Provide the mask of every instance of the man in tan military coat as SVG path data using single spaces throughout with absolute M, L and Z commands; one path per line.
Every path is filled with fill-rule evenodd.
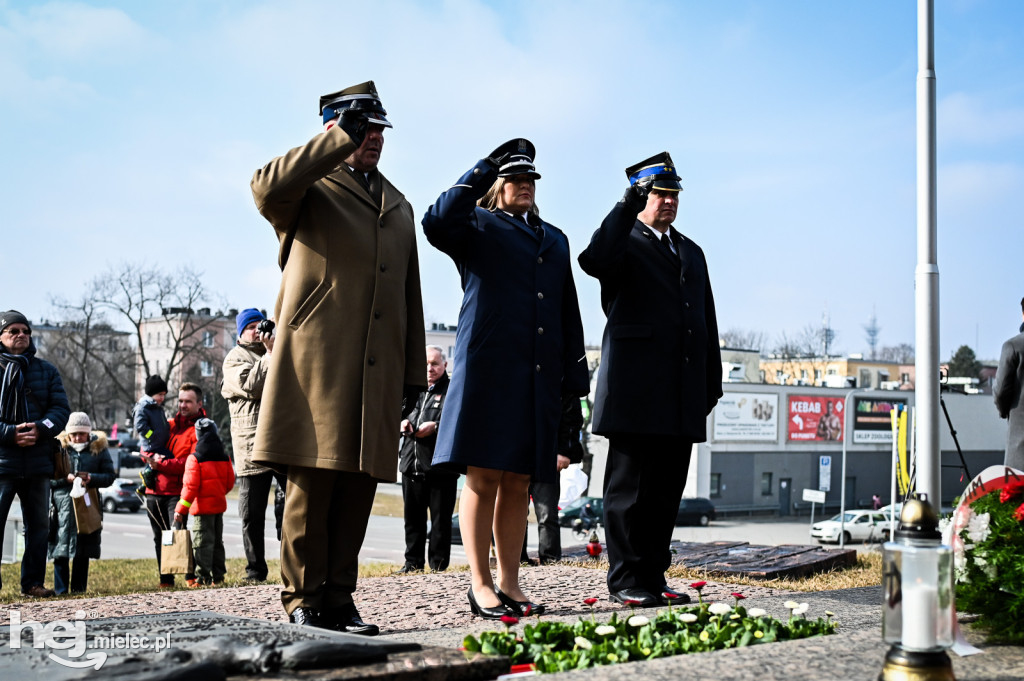
M 278 334 L 268 374 L 253 451 L 253 461 L 278 470 L 287 469 L 288 478 L 281 546 L 282 602 L 292 622 L 369 635 L 378 633 L 378 626 L 363 622 L 351 598 L 356 586 L 358 558 L 378 480 L 396 480 L 398 430 L 404 393 L 425 389 L 422 354 L 425 340 L 413 210 L 402 194 L 377 171 L 387 120 L 372 80 L 320 98 L 325 132 L 274 160 L 255 173 L 251 185 L 257 208 L 274 227 L 280 243 L 279 260 L 283 273 L 276 309 Z

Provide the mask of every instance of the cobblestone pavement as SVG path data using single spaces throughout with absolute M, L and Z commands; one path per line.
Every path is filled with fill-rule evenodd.
M 379 624 L 385 634 L 399 637 L 417 632 L 441 632 L 438 644 L 460 641 L 463 634 L 494 627 L 496 622 L 485 622 L 469 613 L 466 595 L 469 585 L 469 572 L 441 573 L 361 579 L 356 594 L 356 602 L 363 619 Z M 256 585 L 222 588 L 182 589 L 173 591 L 79 599 L 61 598 L 15 602 L 0 608 L 0 626 L 9 623 L 9 611 L 19 609 L 22 621 L 31 620 L 45 622 L 61 619 L 77 619 L 76 611 L 83 610 L 85 619 L 197 610 L 277 621 L 287 620 L 279 600 L 280 585 Z M 521 582 L 525 592 L 535 601 L 548 605 L 545 617 L 564 617 L 571 620 L 591 614 L 583 599 L 591 596 L 599 598 L 593 609 L 598 616 L 624 610 L 623 606 L 608 601 L 604 570 L 557 565 L 521 568 Z M 721 584 L 709 581 L 703 592 L 704 600 L 733 602 L 730 593 L 737 590 L 763 607 L 783 613 L 782 602 L 792 597 L 794 593 L 777 589 Z M 696 594 L 684 580 L 670 580 L 670 586 L 691 594 L 696 602 Z

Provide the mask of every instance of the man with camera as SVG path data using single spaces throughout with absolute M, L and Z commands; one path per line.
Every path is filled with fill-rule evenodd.
M 409 202 L 378 170 L 385 127 L 391 127 L 372 80 L 319 98 L 324 132 L 257 170 L 250 184 L 258 210 L 276 229 L 282 280 L 275 311 L 279 326 L 263 396 L 251 460 L 276 470 L 288 470 L 281 552 L 282 602 L 291 622 L 366 635 L 378 634 L 378 626 L 363 621 L 353 601 L 357 578 L 358 560 L 378 480 L 395 481 L 397 473 L 398 425 L 402 418 L 403 395 L 410 406 L 426 384 L 423 368 L 425 339 L 414 218 Z
M 611 600 L 622 603 L 634 601 L 644 608 L 667 602 L 666 592 L 678 603 L 689 601 L 685 594 L 677 594 L 666 586 L 665 572 L 671 561 L 669 545 L 688 470 L 692 443 L 706 440 L 706 419 L 722 394 L 722 371 L 715 309 L 705 256 L 700 247 L 673 227 L 682 189 L 669 153 L 664 152 L 625 169 L 631 186 L 602 222 L 578 260 L 584 271 L 600 280 L 602 305 L 607 317 L 596 393 L 593 432 L 610 438 L 604 483 L 604 515 L 610 568 L 607 579 Z M 644 517 L 645 523 L 630 522 Z
M 996 378 L 996 386 L 993 392 L 999 416 L 1008 420 L 1007 443 L 1004 465 L 1024 471 L 1024 323 L 1022 323 L 1019 334 L 1009 339 L 1002 345 Z M 1021 301 L 1022 315 L 1024 317 L 1024 297 Z
M 21 568 L 21 594 L 33 597 L 48 597 L 56 594 L 44 586 L 51 487 L 50 480 L 54 472 L 53 453 L 57 435 L 62 431 L 70 415 L 68 400 L 58 371 L 52 364 L 38 358 L 27 318 L 15 309 L 0 313 L 0 546 L 10 509 L 16 494 L 20 500 L 25 528 L 25 551 Z
M 236 317 L 237 343 L 228 353 L 223 363 L 223 381 L 221 394 L 227 400 L 231 417 L 231 432 L 236 480 L 239 493 L 238 511 L 242 524 L 243 546 L 247 560 L 246 578 L 259 583 L 267 579 L 268 571 L 265 556 L 265 514 L 272 483 L 275 478 L 282 489 L 285 485 L 285 476 L 252 462 L 252 450 L 266 378 L 274 345 L 274 323 L 266 318 L 258 309 L 250 308 L 241 311 Z M 275 513 L 279 530 L 283 511 L 283 502 L 279 504 L 275 501 Z

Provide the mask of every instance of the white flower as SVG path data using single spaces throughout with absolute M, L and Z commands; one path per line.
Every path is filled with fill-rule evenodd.
M 754 618 L 762 617 L 766 614 L 766 610 L 759 608 L 752 608 L 747 611 L 748 616 Z
M 731 606 L 723 603 L 715 603 L 709 606 L 709 612 L 716 615 L 722 615 L 727 613 L 732 610 Z
M 697 621 L 698 619 L 697 615 L 690 613 L 684 613 L 679 616 L 680 620 L 685 623 L 692 623 Z
M 798 603 L 792 600 L 791 600 L 784 602 L 784 607 L 790 610 L 793 610 L 800 606 L 799 605 Z
M 615 627 L 608 625 L 602 625 L 595 628 L 595 633 L 600 636 L 608 636 L 614 634 L 616 631 Z
M 639 628 L 648 624 L 650 620 L 646 616 L 640 615 L 632 615 L 627 621 L 628 625 L 630 626 Z
M 974 514 L 970 519 L 967 526 L 967 536 L 969 540 L 976 543 L 981 542 L 988 538 L 990 531 L 989 527 L 990 513 Z
M 592 648 L 592 644 L 587 638 L 580 636 L 576 636 L 574 640 L 577 647 L 581 649 L 588 650 Z
M 801 615 L 805 613 L 809 610 L 809 604 L 805 602 L 804 603 L 800 603 L 798 607 L 793 610 L 793 615 Z

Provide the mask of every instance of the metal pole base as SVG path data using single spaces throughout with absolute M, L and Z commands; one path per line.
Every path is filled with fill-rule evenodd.
M 887 653 L 878 681 L 955 681 L 950 659 L 946 651 L 928 652 L 920 652 L 903 650 L 898 644 L 894 644 Z

